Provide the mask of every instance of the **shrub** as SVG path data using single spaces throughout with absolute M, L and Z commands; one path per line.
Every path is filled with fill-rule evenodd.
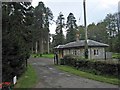
M 62 57 L 60 60 L 60 65 L 64 65 L 65 63 L 64 64 L 64 59 Z
M 101 74 L 104 75 L 108 75 L 117 77 L 120 76 L 119 69 L 117 68 L 120 68 L 120 63 L 108 63 L 104 61 L 87 60 L 83 58 L 77 56 L 71 55 L 67 55 L 63 57 L 62 61 L 66 62 L 64 64 L 71 66 L 73 66 L 77 68 L 78 69 L 85 71 L 91 72 L 95 74 L 99 74 L 97 75 Z
M 27 62 L 28 57 L 29 58 L 31 50 L 30 49 L 32 44 L 31 43 L 32 38 L 30 25 L 32 25 L 32 15 L 30 11 L 31 10 L 32 10 L 30 3 L 23 3 L 23 5 L 22 6 L 20 2 L 18 3 L 16 2 L 12 3 L 8 3 L 4 2 L 3 4 L 2 2 L 2 11 L 5 11 L 2 14 L 2 36 L 3 36 L 1 40 L 2 40 L 2 82 L 13 82 L 13 77 L 16 76 L 22 75 L 22 72 L 24 72 Z M 13 14 L 14 12 L 14 15 L 10 15 L 7 13 L 10 13 L 12 8 L 14 9 Z M 26 17 L 25 21 L 26 22 L 22 23 L 24 16 Z M 28 8 L 24 8 L 24 4 L 26 6 L 28 6 Z M 24 11 L 27 13 L 22 13 Z M 22 11 L 17 11 L 20 10 Z M 17 19 L 12 19 L 15 18 Z M 16 17 L 17 16 L 19 17 Z

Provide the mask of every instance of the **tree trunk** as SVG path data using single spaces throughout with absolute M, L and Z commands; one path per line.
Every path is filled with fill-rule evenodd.
M 38 47 L 38 42 L 36 41 L 35 53 L 37 54 L 38 53 L 38 49 L 37 51 Z
M 41 57 L 43 53 L 43 39 L 42 37 L 39 41 L 39 50 Z
M 33 44 L 31 50 L 32 48 L 32 55 L 34 53 L 33 48 Z
M 47 53 L 49 54 L 49 32 L 48 34 L 46 44 Z

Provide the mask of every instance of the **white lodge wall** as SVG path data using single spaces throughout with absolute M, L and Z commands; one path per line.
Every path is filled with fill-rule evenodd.
M 92 48 L 88 48 L 88 53 L 89 57 L 87 58 L 92 59 L 105 59 L 105 51 L 104 47 L 90 47 Z M 70 49 L 64 49 L 63 52 L 63 56 L 66 55 L 72 54 L 75 55 L 84 57 L 84 48 L 80 48 L 76 49 L 70 48 L 72 49 L 68 48 Z
M 68 55 L 69 54 L 69 50 L 65 49 L 67 50 L 64 50 L 63 53 L 64 55 Z
M 80 56 L 84 56 L 84 49 L 82 48 L 78 48 L 80 49 L 64 49 L 63 51 L 63 55 L 67 55 L 71 54 Z
M 97 47 L 95 48 L 91 48 L 91 58 L 89 59 L 105 59 L 105 49 L 102 47 Z

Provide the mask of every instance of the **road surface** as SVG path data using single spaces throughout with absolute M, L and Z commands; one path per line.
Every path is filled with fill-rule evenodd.
M 41 58 L 30 58 L 29 61 L 30 64 L 33 65 L 33 66 L 35 69 L 39 78 L 39 81 L 35 87 L 36 88 L 119 88 L 117 87 L 119 86 L 110 84 L 106 83 L 103 83 L 101 82 L 88 79 L 78 76 L 71 74 L 68 73 L 57 69 L 53 64 L 53 59 Z

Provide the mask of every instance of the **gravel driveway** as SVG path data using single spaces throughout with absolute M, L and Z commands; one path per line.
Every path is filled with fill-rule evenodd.
M 39 81 L 35 88 L 118 88 L 118 86 L 116 85 L 109 84 L 96 81 L 88 79 L 81 77 L 71 74 L 67 73 L 68 72 L 61 71 L 54 67 L 53 63 L 53 59 L 41 58 L 30 58 L 29 61 L 29 63 L 31 63 L 37 72 L 39 79 Z

